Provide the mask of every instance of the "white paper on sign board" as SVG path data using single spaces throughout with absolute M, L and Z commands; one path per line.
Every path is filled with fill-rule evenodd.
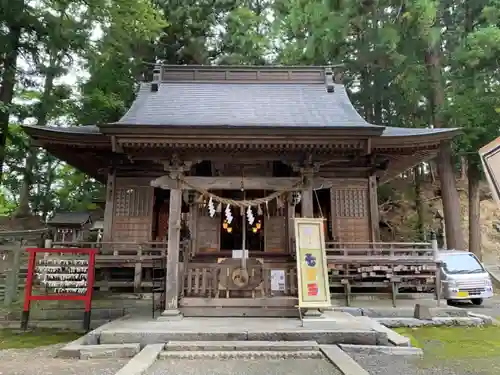
M 271 270 L 271 290 L 274 291 L 285 291 L 285 271 L 283 270 Z
M 232 257 L 233 259 L 237 259 L 248 258 L 248 250 L 244 249 L 246 250 L 232 250 Z

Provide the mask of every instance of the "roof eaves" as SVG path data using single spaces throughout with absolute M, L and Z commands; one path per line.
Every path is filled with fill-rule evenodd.
M 443 135 L 450 136 L 454 136 L 460 134 L 463 130 L 459 128 L 408 128 L 390 127 L 386 127 L 383 133 L 382 132 L 382 137 L 391 138 L 400 138 L 426 136 L 439 136 Z
M 50 126 L 30 125 L 22 125 L 22 128 L 29 133 L 30 129 L 37 131 L 57 133 L 64 134 L 79 134 L 92 135 L 92 134 L 99 135 L 103 134 L 100 131 L 98 126 L 94 125 L 83 125 L 79 126 L 59 127 Z

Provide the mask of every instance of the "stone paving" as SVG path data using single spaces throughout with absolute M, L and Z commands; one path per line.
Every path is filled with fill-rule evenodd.
M 496 375 L 500 374 L 500 356 L 496 358 L 479 359 L 450 362 L 438 362 L 428 363 L 425 357 L 421 360 L 406 356 L 382 355 L 366 355 L 352 352 L 348 354 L 372 375 Z
M 138 316 L 124 319 L 107 324 L 101 331 L 104 339 L 120 341 L 120 333 L 133 332 L 138 337 L 143 337 L 155 332 L 176 334 L 191 340 L 196 338 L 188 336 L 198 332 L 209 334 L 215 333 L 222 336 L 234 335 L 233 340 L 248 340 L 270 331 L 272 335 L 258 340 L 273 340 L 285 332 L 299 335 L 313 331 L 327 330 L 341 335 L 349 331 L 362 335 L 373 330 L 361 319 L 348 319 L 338 313 L 332 312 L 330 320 L 309 326 L 302 327 L 300 321 L 293 319 L 280 319 L 224 318 L 196 319 L 186 318 L 180 321 L 157 321 Z M 172 374 L 185 375 L 259 375 L 263 374 L 278 375 L 313 374 L 343 375 L 340 371 L 326 359 L 291 357 L 281 358 L 249 357 L 251 358 L 225 359 L 199 358 L 195 359 L 165 358 L 156 361 L 143 375 L 168 375 Z M 127 363 L 129 359 L 115 358 L 79 360 L 71 359 L 57 359 L 53 357 L 61 345 L 42 348 L 0 351 L 0 375 L 114 375 Z M 476 360 L 463 363 L 437 363 L 431 364 L 405 355 L 370 354 L 354 352 L 348 354 L 372 375 L 500 375 L 500 357 Z M 500 296 L 486 301 L 482 307 L 466 303 L 456 304 L 455 308 L 459 310 L 500 317 Z M 364 307 L 368 305 L 382 310 L 393 309 L 385 302 L 364 301 L 356 303 L 356 307 Z M 415 303 L 422 303 L 422 300 L 399 302 L 397 310 L 411 309 Z M 431 307 L 436 301 L 428 301 Z M 441 307 L 448 308 L 444 302 Z
M 239 359 L 237 360 L 227 360 L 223 361 L 219 360 L 162 360 L 158 361 L 147 371 L 145 375 L 264 375 L 304 375 L 308 374 L 321 375 L 343 375 L 340 371 L 327 361 L 322 359 L 298 359 L 268 360 L 264 359 L 244 360 Z
M 491 299 L 485 300 L 481 306 L 475 306 L 470 303 L 466 302 L 462 303 L 458 303 L 453 306 L 464 309 L 471 312 L 480 314 L 489 315 L 493 317 L 500 318 L 500 294 Z
M 339 312 L 328 312 L 325 319 L 317 320 L 313 319 L 309 322 L 301 324 L 300 320 L 296 319 L 276 318 L 186 318 L 175 321 L 161 321 L 143 317 L 133 317 L 108 324 L 98 335 L 100 344 L 140 343 L 144 345 L 158 343 L 165 343 L 171 341 L 219 341 L 223 340 L 276 341 L 286 341 L 313 340 L 323 344 L 344 343 L 374 345 L 387 339 L 387 334 L 378 331 L 364 321 L 360 321 L 347 314 Z
M 122 367 L 127 363 L 128 359 L 119 359 L 115 358 L 94 360 L 84 360 L 64 359 L 54 358 L 56 352 L 62 345 L 57 345 L 33 349 L 16 349 L 0 350 L 0 375 L 113 375 Z

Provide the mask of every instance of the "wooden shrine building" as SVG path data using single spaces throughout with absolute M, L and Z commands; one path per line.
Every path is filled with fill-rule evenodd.
M 449 142 L 456 133 L 457 129 L 417 129 L 386 127 L 368 123 L 356 112 L 343 86 L 328 67 L 156 66 L 152 82 L 142 82 L 137 97 L 126 114 L 116 123 L 70 127 L 24 126 L 25 130 L 37 144 L 68 163 L 107 185 L 103 240 L 108 243 L 162 241 L 167 242 L 166 281 L 166 314 L 177 314 L 179 309 L 186 315 L 195 315 L 208 306 L 222 306 L 234 308 L 292 306 L 296 305 L 297 284 L 295 271 L 292 216 L 325 218 L 326 237 L 331 246 L 341 248 L 346 244 L 373 244 L 379 241 L 377 187 L 417 164 L 435 157 L 442 143 Z M 272 279 L 271 270 L 285 270 L 282 286 Z M 241 259 L 233 259 L 245 253 L 233 250 L 248 250 L 248 255 L 243 268 Z

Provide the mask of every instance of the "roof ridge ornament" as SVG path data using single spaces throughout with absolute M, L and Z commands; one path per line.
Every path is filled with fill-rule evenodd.
M 160 83 L 162 79 L 163 73 L 163 65 L 161 64 L 155 64 L 155 65 L 153 69 L 153 74 L 151 86 L 151 92 L 158 92 L 159 90 Z
M 333 71 L 331 67 L 327 67 L 326 69 L 325 67 L 325 82 L 326 90 L 328 93 L 332 93 L 335 91 L 334 88 L 334 80 Z

